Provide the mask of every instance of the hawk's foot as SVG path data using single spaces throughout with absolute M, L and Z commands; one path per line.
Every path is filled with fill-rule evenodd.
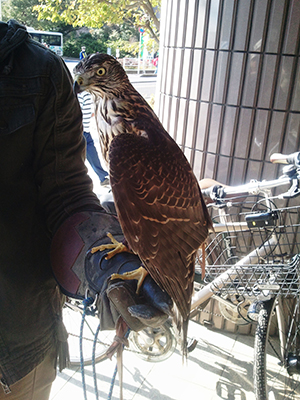
M 105 258 L 107 260 L 111 258 L 115 255 L 122 252 L 130 252 L 130 250 L 123 244 L 119 242 L 115 239 L 111 233 L 107 233 L 107 235 L 111 240 L 112 243 L 110 244 L 105 244 L 95 247 L 92 248 L 91 251 L 92 254 L 98 251 L 102 251 L 108 249 L 112 249 L 112 251 L 108 252 Z
M 145 268 L 141 266 L 141 267 L 137 269 L 132 271 L 126 272 L 123 274 L 113 274 L 111 275 L 111 279 L 131 280 L 135 279 L 139 282 L 137 282 L 137 286 L 136 293 L 138 294 L 142 285 L 144 281 L 144 280 L 148 274 L 148 273 Z

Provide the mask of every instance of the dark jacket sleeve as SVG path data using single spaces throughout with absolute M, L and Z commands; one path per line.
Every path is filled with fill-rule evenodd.
M 34 170 L 39 188 L 39 202 L 46 215 L 47 225 L 50 231 L 54 232 L 64 220 L 78 210 L 101 209 L 98 199 L 92 191 L 92 182 L 88 175 L 84 162 L 85 154 L 85 144 L 82 132 L 82 124 L 81 113 L 78 101 L 72 91 L 72 79 L 63 61 L 58 57 L 51 55 L 49 65 L 49 76 L 44 78 L 48 80 L 48 88 L 43 105 L 37 119 L 36 132 L 38 133 L 34 136 L 35 162 Z

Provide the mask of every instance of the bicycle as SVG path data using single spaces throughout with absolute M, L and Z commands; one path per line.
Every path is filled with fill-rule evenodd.
M 212 210 L 212 216 L 214 223 L 214 231 L 210 236 L 206 247 L 204 287 L 195 294 L 192 301 L 192 312 L 213 296 L 221 305 L 220 309 L 225 318 L 244 323 L 256 323 L 254 350 L 254 391 L 257 400 L 289 399 L 300 395 L 300 330 L 300 210 L 299 201 L 294 199 L 300 192 L 299 182 L 300 174 L 300 152 L 290 156 L 272 155 L 272 161 L 288 163 L 283 176 L 276 180 L 261 182 L 253 181 L 245 185 L 234 187 L 214 186 L 201 192 L 213 201 L 208 205 Z M 292 186 L 287 192 L 272 195 L 271 190 L 288 184 Z M 196 272 L 201 275 L 203 259 L 200 255 Z
M 212 203 L 207 205 L 211 210 L 215 230 L 210 234 L 205 252 L 205 276 L 204 272 L 204 258 L 200 253 L 196 267 L 196 280 L 201 282 L 192 299 L 191 316 L 212 297 L 219 301 L 221 311 L 225 318 L 232 320 L 236 323 L 257 323 L 254 350 L 254 388 L 256 400 L 289 399 L 299 394 L 300 358 L 299 334 L 300 318 L 300 207 L 294 200 L 300 193 L 299 181 L 300 177 L 300 152 L 290 156 L 272 155 L 273 161 L 291 164 L 284 169 L 283 177 L 270 181 L 252 181 L 247 184 L 235 187 L 222 186 L 218 184 L 201 191 Z M 160 361 L 174 352 L 174 343 L 171 339 L 173 332 L 168 325 L 171 335 L 165 336 L 163 357 L 149 357 L 146 346 L 137 346 L 139 355 L 151 361 L 156 360 Z M 286 192 L 272 195 L 271 190 L 287 185 L 291 186 Z M 112 342 L 109 337 L 107 342 L 102 339 L 103 353 Z M 273 360 L 279 360 L 279 366 Z M 282 382 L 285 377 L 289 382 Z M 170 340 L 173 344 L 169 348 Z

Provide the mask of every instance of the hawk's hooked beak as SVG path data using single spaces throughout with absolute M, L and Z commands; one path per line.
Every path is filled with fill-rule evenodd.
M 81 89 L 80 91 L 80 86 L 77 81 L 74 81 L 73 87 L 73 91 L 76 96 L 78 93 L 80 93 Z
M 73 87 L 73 91 L 75 95 L 76 95 L 81 92 L 85 90 L 82 87 L 82 86 L 84 82 L 83 78 L 81 76 L 77 76 L 76 78 L 75 76 Z

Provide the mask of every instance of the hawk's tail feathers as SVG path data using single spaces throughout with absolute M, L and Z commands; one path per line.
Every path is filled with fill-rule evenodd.
M 181 347 L 182 359 L 183 365 L 187 361 L 188 349 L 188 342 L 187 338 L 188 328 L 189 319 L 183 319 L 182 316 L 179 311 L 175 304 L 174 303 L 173 312 L 173 325 L 175 332 L 176 338 Z

